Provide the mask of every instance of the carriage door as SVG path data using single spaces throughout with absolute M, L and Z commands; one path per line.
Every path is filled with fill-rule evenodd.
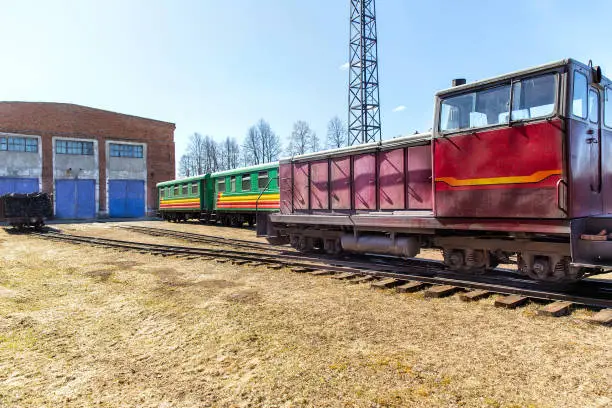
M 601 132 L 600 109 L 601 93 L 599 89 L 595 87 L 589 87 L 588 104 L 588 119 L 589 125 L 586 132 L 587 136 L 586 141 L 589 146 L 592 172 L 591 183 L 591 190 L 596 193 L 601 193 Z

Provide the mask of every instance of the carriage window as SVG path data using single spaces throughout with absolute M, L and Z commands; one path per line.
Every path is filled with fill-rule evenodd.
M 178 185 L 174 187 L 174 196 L 179 196 L 179 187 Z
M 181 194 L 184 196 L 187 196 L 188 194 L 188 184 L 184 184 L 183 186 L 182 184 L 182 190 Z
M 231 176 L 230 180 L 231 192 L 235 192 L 236 190 L 236 176 Z
M 589 120 L 593 123 L 599 123 L 599 92 L 593 89 L 589 89 L 589 99 L 588 103 L 589 113 Z
M 194 196 L 195 195 L 199 194 L 199 185 L 196 183 L 192 183 L 191 188 L 191 192 Z
M 165 188 L 160 188 L 160 198 L 163 199 L 165 198 Z
M 580 118 L 585 119 L 587 116 L 587 80 L 586 76 L 578 72 L 574 72 L 573 91 L 572 114 Z
M 251 189 L 251 185 L 250 174 L 245 174 L 243 175 L 242 176 L 242 191 L 250 191 Z
M 267 187 L 268 187 L 269 178 L 267 170 L 263 172 L 259 172 L 258 175 L 258 186 L 259 190 L 263 190 Z
M 225 181 L 225 179 L 219 179 L 217 183 L 217 192 L 226 192 Z
M 606 86 L 605 92 L 604 115 L 604 120 L 605 126 L 612 128 L 612 89 L 607 87 Z
M 531 119 L 549 116 L 553 114 L 555 105 L 556 78 L 555 74 L 547 74 L 547 75 L 526 79 L 513 83 L 512 121 Z
M 510 93 L 510 85 L 506 85 L 488 89 L 482 90 L 462 95 L 451 97 L 442 101 L 440 123 L 440 131 L 447 131 L 483 127 L 501 124 L 508 123 L 508 117 Z

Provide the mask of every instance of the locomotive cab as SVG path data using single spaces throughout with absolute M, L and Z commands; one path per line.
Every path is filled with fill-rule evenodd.
M 601 237 L 612 230 L 612 222 L 607 220 L 612 211 L 612 159 L 605 156 L 612 154 L 612 84 L 601 73 L 601 69 L 569 59 L 523 71 L 442 91 L 437 94 L 433 140 L 434 170 L 434 214 L 440 218 L 513 219 L 526 225 L 537 220 L 566 225 L 571 233 L 547 236 L 544 240 L 561 242 L 569 240 L 571 245 L 571 258 L 557 250 L 534 253 L 523 251 L 518 261 L 529 274 L 542 280 L 555 275 L 578 278 L 583 273 L 605 265 L 610 260 Z M 587 236 L 600 233 L 596 240 Z M 538 265 L 538 259 L 547 261 Z

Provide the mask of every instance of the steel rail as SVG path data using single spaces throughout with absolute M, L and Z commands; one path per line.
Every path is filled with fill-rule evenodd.
M 34 236 L 70 243 L 83 243 L 119 249 L 124 249 L 163 255 L 195 256 L 212 257 L 257 263 L 282 265 L 288 267 L 335 272 L 348 272 L 358 275 L 368 275 L 378 278 L 393 278 L 400 281 L 417 281 L 434 285 L 450 285 L 466 289 L 480 289 L 501 294 L 516 294 L 535 299 L 558 301 L 566 301 L 590 307 L 601 308 L 612 308 L 612 282 L 587 279 L 571 285 L 560 287 L 527 279 L 509 278 L 498 275 L 472 275 L 468 276 L 445 270 L 441 263 L 434 261 L 425 261 L 404 267 L 370 262 L 361 263 L 348 261 L 317 258 L 308 258 L 283 254 L 274 256 L 258 253 L 252 253 L 229 250 L 160 245 L 58 233 L 35 233 Z
M 282 252 L 290 248 L 280 248 L 267 243 L 259 243 L 246 240 L 219 237 L 208 235 L 161 228 L 134 226 L 129 225 L 127 226 L 119 226 L 118 228 L 124 229 L 130 231 L 137 232 L 153 236 L 161 236 L 177 238 L 195 242 L 210 243 L 216 245 L 228 245 L 240 247 L 259 249 L 276 252 Z

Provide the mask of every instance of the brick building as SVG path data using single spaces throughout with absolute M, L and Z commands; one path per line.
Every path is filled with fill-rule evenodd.
M 175 168 L 174 124 L 77 105 L 61 103 L 0 102 L 0 195 L 10 192 L 29 192 L 40 191 L 53 193 L 55 217 L 60 218 L 137 217 L 153 213 L 157 206 L 156 183 L 174 178 Z

